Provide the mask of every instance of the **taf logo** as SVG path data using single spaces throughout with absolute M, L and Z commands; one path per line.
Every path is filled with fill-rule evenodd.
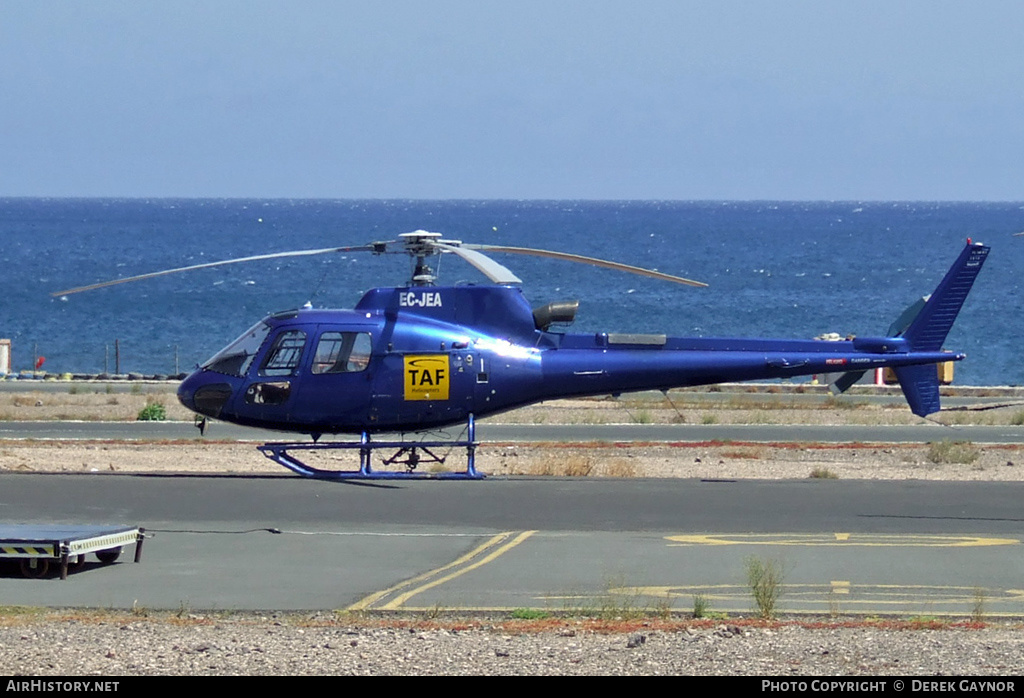
M 400 307 L 416 307 L 425 308 L 442 307 L 442 301 L 440 292 L 400 292 L 399 297 Z
M 404 397 L 405 401 L 422 400 L 449 400 L 449 381 L 450 373 L 449 358 L 447 354 L 440 355 L 409 355 L 404 357 L 404 370 L 405 374 L 404 389 Z

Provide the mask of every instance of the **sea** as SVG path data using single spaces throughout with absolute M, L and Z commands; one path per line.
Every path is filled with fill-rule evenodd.
M 496 254 L 495 258 L 522 278 L 524 293 L 533 305 L 578 298 L 580 307 L 572 332 L 637 332 L 689 336 L 811 338 L 825 333 L 881 335 L 908 305 L 932 291 L 969 238 L 992 246 L 991 254 L 945 345 L 969 356 L 956 366 L 956 385 L 1024 385 L 1022 293 L 1024 203 L 911 202 L 410 200 L 214 199 L 84 199 L 0 198 L 0 338 L 11 340 L 11 372 L 175 374 L 191 370 L 268 313 L 312 304 L 317 307 L 352 307 L 370 287 L 403 285 L 412 271 L 403 255 L 342 254 L 274 259 L 187 272 L 67 296 L 51 295 L 64 289 L 159 270 L 274 252 L 365 244 L 421 229 L 466 242 L 541 248 L 618 261 L 706 282 L 708 288 L 695 288 L 552 259 Z M 456 257 L 445 255 L 439 265 L 440 284 L 488 283 L 482 275 Z

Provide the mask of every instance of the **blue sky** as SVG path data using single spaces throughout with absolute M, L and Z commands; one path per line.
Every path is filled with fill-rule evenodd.
M 1024 2 L 824 1 L 543 0 L 285 1 L 64 2 L 0 0 L 0 196 L 658 199 L 1022 200 L 1024 177 Z

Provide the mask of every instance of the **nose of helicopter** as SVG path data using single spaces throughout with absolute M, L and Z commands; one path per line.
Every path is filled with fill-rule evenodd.
M 229 401 L 234 393 L 234 387 L 225 380 L 226 376 L 210 373 L 201 369 L 194 372 L 184 379 L 178 388 L 177 395 L 180 402 L 188 409 L 207 416 L 215 418 L 219 417 L 224 407 Z

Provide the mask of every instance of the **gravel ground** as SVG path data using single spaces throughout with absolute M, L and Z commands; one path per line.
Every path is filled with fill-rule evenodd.
M 597 621 L 415 620 L 232 614 L 223 616 L 133 615 L 0 608 L 0 673 L 11 676 L 266 675 L 640 675 L 829 676 L 989 675 L 1006 677 L 1024 674 L 1024 626 L 1020 623 L 934 624 L 765 622 L 740 620 L 665 622 L 653 619 Z M 714 444 L 542 445 L 486 444 L 478 454 L 478 467 L 486 473 L 598 477 L 783 478 L 830 477 L 883 479 L 1024 480 L 1024 456 L 1019 448 L 940 444 L 903 446 Z M 257 453 L 252 443 L 126 443 L 0 441 L 0 472 L 198 472 L 279 473 L 282 469 Z M 682 402 L 670 410 L 661 405 L 562 402 L 509 414 L 510 422 L 603 423 L 618 421 L 686 421 L 694 423 L 908 423 L 908 411 L 861 405 L 785 410 L 753 404 L 712 405 Z M 127 419 L 158 395 L 14 394 L 0 398 L 0 419 Z M 958 423 L 1012 423 L 1020 407 L 1013 407 L 1001 417 L 996 410 L 953 418 Z M 172 400 L 166 400 L 171 418 L 182 418 Z
M 487 444 L 478 449 L 477 468 L 490 475 L 747 479 L 799 479 L 811 477 L 835 477 L 845 479 L 947 480 L 1018 481 L 1024 479 L 1024 455 L 1019 447 L 977 446 L 966 444 L 915 445 L 707 444 Z M 62 472 L 287 474 L 286 470 L 261 455 L 253 444 L 231 442 L 177 443 L 124 443 L 65 441 L 0 441 L 0 472 Z M 325 468 L 354 468 L 351 454 L 335 455 L 326 460 L 303 454 L 304 460 Z M 452 453 L 454 467 L 463 467 L 464 455 L 461 450 Z
M 372 626 L 296 617 L 235 617 L 215 619 L 197 617 L 82 619 L 74 616 L 48 619 L 0 618 L 0 674 L 101 676 L 186 675 L 710 675 L 735 676 L 1020 676 L 1024 671 L 1024 633 L 1019 626 L 895 628 L 869 624 L 854 627 L 834 625 L 703 623 L 590 623 L 577 620 L 538 624 L 507 622 L 438 623 L 416 622 Z

